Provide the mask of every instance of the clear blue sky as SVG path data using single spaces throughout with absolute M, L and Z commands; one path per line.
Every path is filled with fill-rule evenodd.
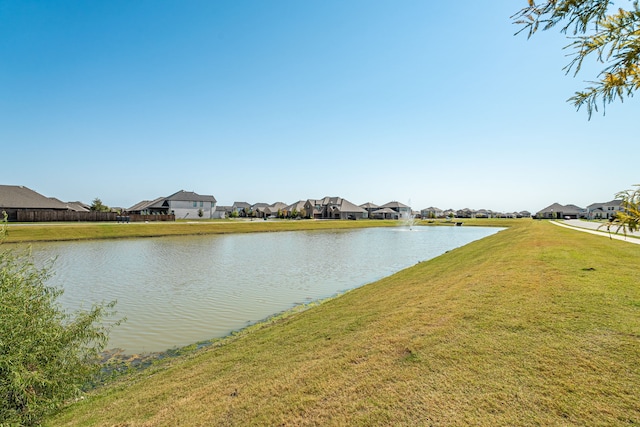
M 535 212 L 554 202 L 584 206 L 613 199 L 614 194 L 640 182 L 635 156 L 639 142 L 636 129 L 640 106 L 636 98 L 607 106 L 607 115 L 595 114 L 589 122 L 585 111 L 577 111 L 565 100 L 597 75 L 595 66 L 574 77 L 565 75 L 567 41 L 556 29 L 533 37 L 517 36 L 510 18 L 526 1 L 325 0 L 151 1 L 0 1 L 0 184 L 23 185 L 50 197 L 89 203 L 97 196 L 107 205 L 123 207 L 183 190 L 214 195 L 223 206 L 238 201 L 291 203 L 300 199 L 341 196 L 357 204 L 398 200 L 420 210 L 429 206 Z

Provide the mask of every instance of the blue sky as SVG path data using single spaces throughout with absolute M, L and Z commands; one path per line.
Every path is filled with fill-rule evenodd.
M 300 199 L 341 196 L 357 204 L 398 200 L 420 210 L 429 206 L 535 212 L 554 202 L 581 205 L 611 200 L 615 193 L 640 182 L 638 170 L 631 162 L 638 145 L 635 129 L 640 106 L 635 98 L 607 106 L 606 116 L 596 113 L 589 122 L 586 111 L 577 111 L 565 100 L 597 75 L 598 68 L 589 64 L 577 77 L 565 74 L 567 40 L 556 29 L 532 37 L 518 36 L 510 18 L 526 1 L 501 0 L 452 2 L 367 0 L 279 1 L 20 1 L 0 0 L 0 184 L 27 186 L 49 197 L 89 203 L 97 196 L 109 206 L 128 207 L 140 201 L 169 195 L 181 189 L 212 195 L 223 205 L 236 201 L 292 203 Z

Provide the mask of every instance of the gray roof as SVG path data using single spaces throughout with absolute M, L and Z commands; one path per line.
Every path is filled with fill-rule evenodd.
M 22 186 L 0 185 L 0 208 L 29 209 L 45 209 L 68 210 L 69 208 L 65 203 L 53 198 L 46 197 L 26 187 Z
M 568 211 L 582 212 L 586 210 L 585 209 L 578 206 L 571 204 L 569 204 L 564 206 L 565 210 Z
M 210 202 L 215 203 L 216 199 L 211 195 L 200 195 L 194 192 L 190 192 L 183 190 L 181 190 L 165 198 L 166 200 L 177 201 L 197 201 Z
M 352 203 L 345 199 L 340 199 L 341 203 L 339 203 L 339 207 L 341 212 L 362 213 L 367 212 L 366 210 Z
M 70 210 L 78 212 L 88 212 L 90 211 L 90 207 L 84 203 L 80 202 L 81 201 L 77 201 L 75 202 L 67 202 L 66 204 Z
M 340 197 L 331 197 L 327 196 L 321 199 L 310 199 L 306 202 L 313 205 L 330 206 L 337 207 L 340 212 L 351 213 L 363 213 L 368 211 L 358 206 L 347 200 Z
M 263 211 L 269 214 L 276 214 L 281 211 L 287 208 L 286 204 L 282 202 L 277 202 L 273 204 L 260 209 Z
M 234 208 L 250 208 L 251 206 L 252 205 L 246 202 L 237 202 L 237 201 L 231 206 Z
M 290 212 L 294 211 L 292 210 L 300 211 L 304 208 L 306 201 L 302 200 L 300 200 L 297 202 L 287 206 L 285 209 Z
M 142 211 L 153 207 L 156 208 L 161 208 L 162 206 L 162 202 L 166 199 L 162 197 L 161 197 L 149 202 L 148 200 L 142 201 L 127 209 L 127 211 Z
M 393 210 L 392 209 L 387 207 L 388 208 L 383 208 L 376 210 L 372 212 L 372 215 L 389 214 L 398 214 L 398 212 Z
M 599 208 L 603 206 L 620 206 L 622 202 L 622 200 L 616 199 L 613 200 L 608 202 L 602 203 L 594 203 L 586 207 L 589 209 L 594 209 Z
M 325 197 L 319 200 L 315 201 L 324 206 L 329 205 L 338 205 L 340 202 L 340 197 L 334 196 L 333 197 L 329 196 L 325 196 Z
M 287 204 L 283 202 L 276 202 L 269 206 L 277 210 L 284 209 L 287 207 Z
M 277 202 L 267 206 L 261 206 L 257 208 L 256 209 L 256 210 L 271 214 L 278 213 L 279 211 L 284 210 L 287 206 L 285 203 L 281 202 Z
M 556 202 L 552 204 L 537 213 L 554 212 L 560 212 L 564 214 L 576 213 L 580 213 L 584 211 L 584 209 L 572 204 L 566 205 L 562 205 Z
M 559 212 L 564 210 L 564 206 L 556 202 L 539 211 L 538 213 L 549 212 L 554 212 L 552 211 Z
M 393 201 L 380 206 L 382 208 L 406 208 L 410 208 L 410 207 L 401 203 L 396 201 Z
M 365 209 L 377 209 L 379 206 L 371 202 L 368 202 L 366 203 L 359 206 Z

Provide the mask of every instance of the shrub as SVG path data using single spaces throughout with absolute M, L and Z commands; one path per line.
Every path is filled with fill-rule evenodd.
M 64 310 L 57 301 L 63 291 L 45 284 L 51 273 L 51 265 L 41 268 L 35 267 L 30 253 L 4 249 L 0 254 L 0 426 L 11 425 L 37 425 L 43 417 L 71 399 L 79 397 L 83 386 L 99 371 L 98 356 L 107 343 L 110 326 L 103 324 L 103 319 L 112 313 L 115 302 L 92 305 L 91 309 L 70 313 Z

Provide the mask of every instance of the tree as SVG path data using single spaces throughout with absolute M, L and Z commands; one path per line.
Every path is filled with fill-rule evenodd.
M 624 233 L 637 231 L 640 230 L 640 185 L 635 185 L 636 189 L 623 191 L 616 194 L 616 198 L 621 200 L 622 211 L 616 213 L 615 217 L 612 221 L 612 225 L 617 226 L 617 231 L 623 230 Z
M 534 0 L 528 0 L 529 5 L 512 16 L 513 21 L 522 27 L 517 33 L 526 32 L 529 38 L 540 29 L 545 30 L 561 25 L 561 33 L 566 34 L 571 41 L 565 48 L 573 50 L 571 62 L 564 68 L 567 73 L 573 72 L 574 76 L 578 74 L 586 58 L 593 58 L 605 66 L 598 76 L 599 80 L 589 82 L 590 86 L 581 91 L 576 92 L 569 100 L 578 110 L 585 105 L 590 119 L 593 112 L 598 110 L 598 105 L 602 105 L 604 114 L 606 105 L 618 99 L 623 103 L 624 97 L 632 97 L 635 91 L 640 88 L 640 11 L 638 0 L 628 1 L 629 9 L 613 9 L 613 0 L 549 0 L 539 3 Z
M 110 315 L 115 302 L 95 305 L 91 309 L 71 314 L 63 310 L 57 301 L 63 291 L 45 284 L 51 273 L 50 267 L 36 268 L 29 253 L 18 253 L 14 250 L 0 250 L 0 425 L 37 425 L 43 416 L 51 412 L 70 399 L 78 397 L 83 385 L 98 371 L 97 357 L 106 345 L 110 328 L 102 323 L 104 317 Z M 0 243 L 6 231 L 6 222 L 0 228 Z
M 96 197 L 92 202 L 90 209 L 91 211 L 104 212 L 109 212 L 110 210 L 109 206 L 104 205 L 100 199 Z

